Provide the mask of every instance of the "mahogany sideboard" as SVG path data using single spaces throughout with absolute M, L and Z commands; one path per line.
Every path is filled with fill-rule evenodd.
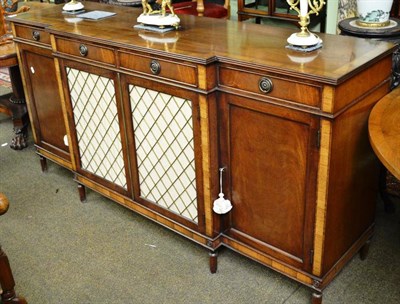
M 309 53 L 299 53 L 285 48 L 290 30 L 224 20 L 181 15 L 181 29 L 162 34 L 133 29 L 141 9 L 85 2 L 86 10 L 102 10 L 116 12 L 113 17 L 92 21 L 63 14 L 61 5 L 18 15 L 10 19 L 14 33 L 37 152 L 42 160 L 44 170 L 47 158 L 71 170 L 79 187 L 80 199 L 85 200 L 85 188 L 90 188 L 140 214 L 196 242 L 210 251 L 210 271 L 216 272 L 218 247 L 226 246 L 311 288 L 313 304 L 322 302 L 322 291 L 357 251 L 365 257 L 373 232 L 379 167 L 368 141 L 367 123 L 369 113 L 376 102 L 388 93 L 390 87 L 393 44 L 335 35 L 321 34 L 323 48 Z M 233 205 L 232 211 L 222 215 L 213 212 L 213 203 L 220 191 L 220 168 L 224 168 L 221 190 Z

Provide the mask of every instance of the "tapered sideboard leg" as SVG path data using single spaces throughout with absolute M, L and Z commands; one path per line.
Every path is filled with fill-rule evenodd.
M 45 157 L 41 156 L 39 156 L 41 167 L 42 172 L 46 172 L 47 170 L 47 159 Z
M 26 299 L 17 297 L 14 289 L 15 283 L 12 273 L 7 255 L 5 254 L 0 245 L 0 285 L 3 292 L 1 295 L 1 300 L 3 304 L 26 304 Z
M 371 240 L 369 239 L 361 248 L 359 252 L 360 256 L 360 258 L 361 260 L 365 260 L 367 258 L 370 246 Z
M 81 202 L 85 202 L 86 200 L 86 191 L 84 186 L 78 183 L 78 189 L 80 200 Z
M 217 269 L 217 259 L 218 255 L 217 252 L 211 251 L 209 254 L 210 272 L 212 273 L 216 273 Z
M 312 295 L 312 299 L 311 303 L 314 304 L 322 304 L 322 293 L 320 292 L 313 292 Z
M 390 213 L 394 213 L 395 211 L 395 205 L 387 191 L 387 176 L 388 172 L 386 168 L 382 165 L 381 165 L 379 181 L 379 190 L 381 198 L 384 204 L 384 208 L 385 212 Z

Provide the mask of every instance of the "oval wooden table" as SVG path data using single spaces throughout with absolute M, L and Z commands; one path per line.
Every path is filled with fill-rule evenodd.
M 380 191 L 382 199 L 384 203 L 386 212 L 393 212 L 395 207 L 389 194 L 399 195 L 400 183 L 400 96 L 400 87 L 398 87 L 380 100 L 374 107 L 369 118 L 369 135 L 372 148 L 379 159 L 384 166 L 381 171 L 380 182 Z M 393 176 L 387 175 L 388 170 Z
M 377 156 L 384 166 L 398 179 L 400 179 L 400 88 L 397 88 L 384 97 L 376 104 L 371 112 L 369 119 L 369 136 L 372 147 Z

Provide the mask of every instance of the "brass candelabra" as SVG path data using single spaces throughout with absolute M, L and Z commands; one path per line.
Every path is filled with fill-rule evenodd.
M 318 15 L 322 8 L 325 3 L 325 0 L 286 0 L 289 5 L 290 5 L 290 9 L 295 10 L 299 14 L 299 18 L 300 32 L 292 34 L 287 40 L 290 45 L 298 46 L 306 48 L 320 44 L 322 41 L 317 35 L 309 32 L 308 27 L 310 20 L 310 15 L 314 14 Z

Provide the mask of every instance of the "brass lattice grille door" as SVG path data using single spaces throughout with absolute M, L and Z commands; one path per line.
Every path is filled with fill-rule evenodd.
M 105 77 L 68 67 L 66 70 L 69 87 L 78 144 L 80 161 L 81 168 L 127 190 L 127 182 L 125 172 L 119 123 L 118 118 L 114 84 L 113 79 Z
M 145 199 L 196 223 L 198 219 L 194 149 L 194 141 L 192 117 L 192 101 L 134 85 L 129 85 L 129 90 L 135 138 L 140 191 L 140 196 Z

